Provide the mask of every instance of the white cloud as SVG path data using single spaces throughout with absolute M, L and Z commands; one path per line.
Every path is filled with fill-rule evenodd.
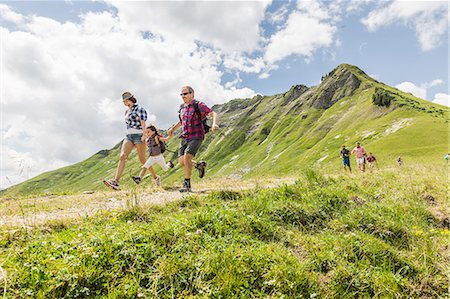
M 2 146 L 0 154 L 2 173 L 0 177 L 0 190 L 12 185 L 20 183 L 24 180 L 29 179 L 49 169 L 54 169 L 66 166 L 70 163 L 56 159 L 49 161 L 36 156 L 31 152 L 19 152 L 6 146 Z
M 272 24 L 277 24 L 284 23 L 289 12 L 289 3 L 283 4 L 280 8 L 275 11 L 271 13 L 268 13 L 266 19 L 267 17 L 268 22 Z
M 188 41 L 199 40 L 227 52 L 240 51 L 252 51 L 258 48 L 261 40 L 259 23 L 263 20 L 266 8 L 271 1 L 240 1 L 231 3 L 227 1 L 153 1 L 149 2 L 107 1 L 118 9 L 118 16 L 127 27 L 143 31 L 147 30 L 155 34 L 161 35 L 168 39 Z
M 123 14 L 115 15 L 109 12 L 84 14 L 79 24 L 70 22 L 61 23 L 51 19 L 38 16 L 16 16 L 18 20 L 25 20 L 19 25 L 20 31 L 2 28 L 3 74 L 3 88 L 1 101 L 2 119 L 2 162 L 1 187 L 6 187 L 6 176 L 15 183 L 28 178 L 23 173 L 18 177 L 15 159 L 26 161 L 32 175 L 84 159 L 101 149 L 110 148 L 125 136 L 123 117 L 125 108 L 120 98 L 122 92 L 129 91 L 135 94 L 139 104 L 145 107 L 150 114 L 149 121 L 164 129 L 177 121 L 177 111 L 181 100 L 179 96 L 180 87 L 188 84 L 194 87 L 197 96 L 211 106 L 235 98 L 247 98 L 256 94 L 250 88 L 237 88 L 238 80 L 224 87 L 221 83 L 223 74 L 219 67 L 223 62 L 223 54 L 195 43 L 157 36 L 143 37 L 139 31 L 129 31 L 129 24 L 123 24 Z M 243 47 L 254 46 L 255 39 Z M 178 19 L 184 11 L 175 11 Z
M 226 68 L 232 70 L 238 70 L 242 72 L 249 73 L 258 73 L 267 66 L 264 61 L 261 57 L 251 58 L 244 54 L 235 52 L 231 54 L 224 57 L 223 63 Z
M 416 86 L 414 83 L 410 82 L 403 82 L 395 86 L 396 88 L 405 92 L 408 92 L 419 98 L 426 99 L 426 88 Z
M 410 93 L 417 97 L 431 101 L 442 105 L 449 106 L 449 95 L 442 93 L 436 93 L 433 99 L 427 99 L 427 92 L 429 88 L 442 84 L 444 82 L 440 79 L 436 79 L 432 81 L 420 84 L 420 87 L 411 82 L 403 82 L 395 86 L 397 88 L 402 91 Z
M 24 21 L 24 17 L 21 15 L 11 10 L 8 6 L 4 4 L 0 4 L 0 19 L 2 19 L 6 21 L 11 22 L 15 24 L 20 24 Z
M 298 1 L 297 4 L 298 9 L 307 15 L 311 18 L 321 21 L 323 21 L 331 19 L 331 15 L 329 11 L 325 8 L 321 6 L 321 4 L 317 1 Z
M 386 6 L 375 10 L 369 13 L 367 17 L 361 20 L 363 24 L 367 27 L 369 31 L 375 31 L 382 27 L 390 25 L 394 23 L 401 23 L 414 28 L 422 49 L 425 51 L 430 50 L 438 46 L 445 40 L 448 27 L 448 22 L 449 14 L 447 1 L 392 1 Z
M 270 77 L 270 74 L 267 72 L 265 72 L 261 74 L 257 77 L 260 79 L 266 79 Z
M 293 54 L 303 56 L 307 58 L 311 57 L 316 50 L 322 47 L 327 47 L 332 44 L 333 36 L 336 31 L 335 26 L 321 21 L 322 15 L 319 13 L 319 18 L 297 11 L 290 15 L 285 28 L 279 31 L 270 38 L 270 42 L 267 48 L 264 58 L 270 63 L 275 63 Z
M 435 93 L 434 99 L 431 101 L 434 103 L 442 105 L 449 107 L 450 107 L 450 96 L 449 94 L 441 93 L 437 93 L 436 95 Z
M 425 88 L 429 88 L 439 85 L 443 84 L 443 80 L 439 79 L 437 79 L 433 80 L 433 81 L 422 84 L 420 85 Z

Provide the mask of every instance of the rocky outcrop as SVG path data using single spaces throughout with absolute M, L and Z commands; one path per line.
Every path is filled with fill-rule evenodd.
M 352 95 L 361 84 L 361 80 L 349 69 L 344 67 L 341 67 L 336 69 L 324 78 L 323 82 L 317 87 L 317 91 L 311 98 L 311 105 L 316 108 L 321 109 L 326 109 L 330 107 L 335 103 L 344 97 Z
M 297 99 L 307 91 L 310 89 L 307 86 L 303 85 L 293 85 L 290 90 L 283 95 L 284 99 L 282 103 L 281 102 L 281 106 L 284 106 Z

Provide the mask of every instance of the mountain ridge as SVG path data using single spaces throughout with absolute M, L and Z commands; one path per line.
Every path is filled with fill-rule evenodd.
M 425 161 L 439 164 L 438 153 L 447 151 L 448 139 L 448 108 L 430 103 L 377 81 L 355 66 L 347 64 L 341 64 L 323 77 L 319 85 L 308 87 L 301 84 L 293 85 L 288 91 L 270 96 L 258 95 L 248 99 L 234 99 L 226 103 L 212 106 L 219 116 L 221 131 L 217 134 L 207 134 L 198 158 L 209 162 L 207 176 L 218 177 L 238 177 L 243 179 L 256 176 L 273 176 L 292 175 L 299 168 L 316 167 L 329 172 L 340 170 L 338 152 L 342 143 L 353 144 L 357 141 L 361 141 L 383 161 L 385 165 L 393 165 L 395 156 L 402 155 L 411 163 L 421 163 Z M 111 149 L 99 151 L 88 159 L 60 169 L 42 174 L 25 182 L 5 190 L 3 194 L 26 194 L 44 192 L 74 192 L 101 188 L 101 180 L 106 177 L 113 176 L 118 157 L 119 143 Z M 132 154 L 123 180 L 126 187 L 130 184 L 125 177 L 136 174 L 140 166 Z M 181 172 L 178 166 L 163 176 L 164 181 L 169 184 L 175 184 L 180 178 Z M 178 146 L 178 138 L 174 138 L 167 143 L 169 148 L 174 151 Z M 433 145 L 425 151 L 418 141 Z M 166 159 L 174 158 L 175 154 L 167 153 Z

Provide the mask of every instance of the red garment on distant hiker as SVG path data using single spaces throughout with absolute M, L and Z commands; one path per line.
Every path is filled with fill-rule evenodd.
M 369 156 L 366 158 L 369 163 L 376 161 L 376 158 L 373 156 Z
M 188 105 L 184 105 L 180 112 L 181 116 L 182 124 L 182 133 L 180 137 L 189 141 L 194 139 L 203 140 L 205 135 L 204 129 L 203 128 L 202 119 L 206 118 L 208 114 L 213 111 L 202 102 L 194 100 Z M 194 101 L 197 101 L 199 109 L 201 116 L 201 120 L 195 111 L 194 105 Z

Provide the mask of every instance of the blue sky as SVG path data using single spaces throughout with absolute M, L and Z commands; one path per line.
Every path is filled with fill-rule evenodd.
M 245 98 L 260 94 L 270 95 L 284 92 L 295 84 L 318 85 L 321 77 L 343 62 L 353 64 L 378 80 L 430 101 L 449 106 L 449 22 L 449 1 L 336 1 L 215 1 L 137 2 L 113 1 L 0 1 L 1 59 L 1 188 L 18 183 L 39 173 L 83 160 L 101 149 L 110 148 L 124 138 L 123 107 L 119 97 L 123 91 L 131 91 L 150 114 L 149 121 L 164 129 L 177 121 L 177 108 L 181 101 L 178 95 L 181 86 L 188 84 L 194 87 L 197 97 L 210 105 L 223 103 L 235 98 Z

